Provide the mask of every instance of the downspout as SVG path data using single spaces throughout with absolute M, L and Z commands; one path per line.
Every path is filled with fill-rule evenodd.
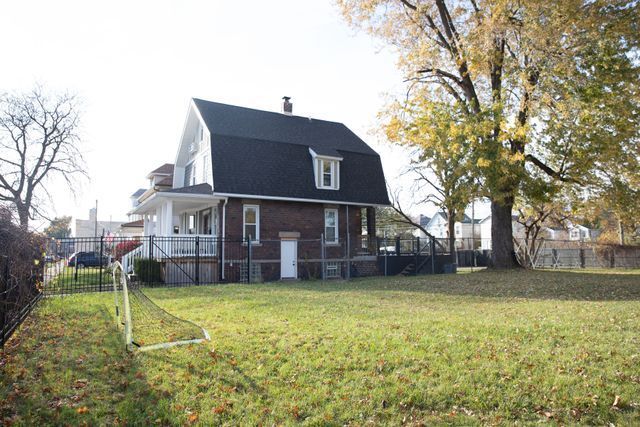
M 225 278 L 225 270 L 224 266 L 225 254 L 225 246 L 226 224 L 226 210 L 227 198 L 225 198 L 223 203 L 222 214 L 222 239 L 221 244 L 222 242 L 221 249 L 221 279 L 224 280 Z

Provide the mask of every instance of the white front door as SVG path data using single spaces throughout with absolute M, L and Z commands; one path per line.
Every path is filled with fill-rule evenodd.
M 281 278 L 284 279 L 297 278 L 297 240 L 281 240 Z

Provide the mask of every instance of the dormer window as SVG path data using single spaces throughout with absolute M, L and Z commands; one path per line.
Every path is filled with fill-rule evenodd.
M 337 180 L 338 182 L 338 170 L 339 166 L 337 160 L 332 160 L 317 158 L 318 165 L 317 166 L 319 172 L 318 176 L 318 180 L 317 187 L 324 189 L 338 189 Z
M 319 189 L 338 190 L 340 183 L 340 162 L 343 158 L 331 155 L 320 155 L 310 148 L 309 150 L 312 156 L 313 162 L 314 174 L 316 186 Z

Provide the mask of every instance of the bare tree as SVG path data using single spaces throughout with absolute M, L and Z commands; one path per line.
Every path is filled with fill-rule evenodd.
M 44 214 L 41 205 L 43 195 L 51 199 L 47 185 L 54 176 L 64 179 L 73 193 L 75 177 L 86 176 L 83 157 L 78 148 L 79 138 L 77 134 L 79 118 L 75 96 L 67 94 L 46 95 L 39 86 L 30 92 L 22 94 L 7 94 L 0 96 L 0 202 L 11 203 L 17 212 L 20 224 L 24 228 L 28 227 L 29 220 Z

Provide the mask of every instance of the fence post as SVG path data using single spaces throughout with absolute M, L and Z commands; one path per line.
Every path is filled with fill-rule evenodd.
M 101 235 L 100 239 L 100 243 L 99 268 L 99 291 L 102 292 L 102 288 L 103 280 L 102 282 L 103 265 L 104 239 L 104 235 Z
M 611 247 L 610 268 L 615 268 L 615 247 Z
M 321 247 L 321 270 L 322 268 L 321 275 L 321 279 L 324 280 L 326 279 L 325 275 L 326 271 L 325 260 L 325 246 L 324 233 L 321 233 L 320 241 Z
M 398 236 L 397 235 L 395 243 L 396 249 L 396 256 L 400 256 L 400 251 L 401 247 L 400 242 L 400 237 Z
M 0 295 L 2 295 L 0 302 L 0 348 L 4 347 L 5 335 L 6 320 L 7 304 L 7 296 L 9 273 L 9 266 L 8 257 L 2 256 L 0 258 L 3 262 L 3 266 L 1 274 L 0 287 Z
M 580 247 L 579 252 L 580 263 L 580 267 L 584 269 L 585 267 L 585 251 L 583 247 Z
M 252 237 L 250 234 L 247 239 L 247 283 L 250 284 L 251 282 L 251 265 L 252 261 L 251 259 L 252 255 L 251 250 L 251 243 Z
M 431 273 L 435 275 L 435 263 L 436 249 L 435 238 L 431 236 L 430 240 L 431 258 Z
M 195 279 L 196 285 L 199 285 L 200 281 L 199 277 L 200 273 L 200 258 L 199 237 L 200 236 L 196 235 L 195 240 Z
M 150 271 L 152 267 L 151 266 L 151 261 L 153 258 L 153 251 L 154 239 L 152 234 L 150 237 L 149 235 L 149 250 L 147 266 L 147 270 L 148 270 L 146 275 L 147 279 L 147 284 L 151 284 L 151 276 Z
M 419 236 L 416 236 L 416 241 L 415 239 L 416 244 L 415 253 L 415 266 L 414 275 L 418 276 L 418 271 L 420 250 L 420 240 Z

